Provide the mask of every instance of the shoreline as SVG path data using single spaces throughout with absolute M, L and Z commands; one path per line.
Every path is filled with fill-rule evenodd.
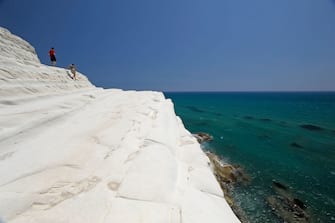
M 225 162 L 216 153 L 209 150 L 204 146 L 202 146 L 202 151 L 210 158 L 213 173 L 218 181 L 223 192 L 226 200 L 236 215 L 242 223 L 246 223 L 250 222 L 247 215 L 241 206 L 237 205 L 235 195 L 232 193 L 235 187 L 248 186 L 251 182 L 251 177 L 246 174 L 240 166 Z M 303 201 L 296 197 L 296 193 L 287 186 L 273 179 L 272 184 L 272 193 L 265 198 L 267 207 L 272 209 L 272 214 L 276 216 L 278 221 L 282 220 L 289 223 L 306 223 L 315 221 L 311 211 Z M 193 134 L 200 144 L 204 145 L 208 142 L 213 140 L 214 137 L 202 132 Z
M 206 143 L 213 140 L 213 136 L 212 136 L 207 133 L 201 132 L 191 134 L 197 139 L 197 140 L 200 145 L 202 150 L 210 160 L 211 166 L 212 171 L 224 194 L 225 199 L 235 214 L 239 219 L 243 223 L 249 223 L 246 215 L 241 207 L 237 205 L 235 200 L 233 197 L 232 191 L 237 184 L 248 184 L 251 180 L 249 176 L 245 173 L 243 169 L 238 166 L 228 163 L 223 163 L 222 159 L 215 153 L 210 151 L 203 146 Z

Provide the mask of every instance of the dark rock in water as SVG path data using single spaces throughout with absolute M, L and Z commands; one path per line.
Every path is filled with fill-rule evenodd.
M 324 129 L 321 127 L 309 124 L 302 124 L 304 125 L 300 125 L 300 127 L 311 131 L 320 131 Z
M 294 203 L 294 201 L 283 197 L 277 196 L 269 196 L 266 200 L 269 205 L 272 209 L 275 214 L 286 222 L 291 223 L 306 223 L 310 222 L 309 217 L 305 211 L 300 207 Z
M 294 204 L 298 206 L 302 209 L 305 210 L 306 209 L 306 205 L 300 200 L 298 198 L 294 198 L 293 200 Z
M 293 197 L 288 188 L 288 187 L 276 181 L 273 181 L 273 188 L 275 189 L 276 195 L 273 195 L 266 198 L 268 204 L 272 209 L 275 214 L 286 222 L 291 223 L 305 223 L 310 222 L 309 216 L 305 210 L 307 208 L 305 204 L 299 199 Z
M 264 134 L 256 136 L 260 139 L 265 140 L 271 139 L 272 138 L 268 135 Z
M 190 106 L 186 106 L 189 110 L 200 113 L 204 113 L 204 111 L 200 109 L 196 108 L 198 107 Z
M 270 122 L 272 120 L 268 118 L 261 118 L 258 120 L 266 122 Z
M 289 189 L 284 185 L 278 182 L 274 181 L 271 182 L 273 182 L 273 186 L 280 189 L 285 190 L 285 191 Z
M 213 140 L 213 137 L 207 133 L 200 132 L 198 133 L 191 134 L 197 139 L 197 140 L 200 144 L 201 143 Z
M 288 123 L 284 121 L 280 121 L 279 124 L 280 126 L 284 127 L 288 127 Z
M 292 147 L 301 148 L 305 148 L 299 144 L 295 142 L 294 142 L 289 145 Z
M 253 120 L 255 118 L 251 116 L 245 116 L 242 118 L 249 120 Z

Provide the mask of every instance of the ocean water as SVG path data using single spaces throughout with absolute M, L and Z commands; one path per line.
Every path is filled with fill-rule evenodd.
M 273 187 L 273 179 L 288 187 L 291 195 L 303 201 L 307 207 L 307 211 L 310 217 L 310 222 L 335 222 L 335 92 L 321 93 L 165 93 L 166 98 L 172 98 L 177 115 L 181 117 L 186 128 L 191 132 L 206 132 L 214 136 L 214 140 L 206 145 L 206 149 L 214 151 L 229 163 L 241 165 L 251 178 L 250 185 L 236 185 L 233 191 L 233 196 L 237 204 L 241 207 L 249 221 L 253 223 L 276 222 L 284 222 L 276 216 L 266 202 L 267 197 L 275 194 Z M 312 125 L 312 128 L 303 128 L 302 125 Z

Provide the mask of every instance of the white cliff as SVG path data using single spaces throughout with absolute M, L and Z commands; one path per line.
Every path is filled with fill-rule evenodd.
M 79 80 L 75 81 L 70 78 L 67 70 L 40 64 L 33 47 L 23 40 L 0 27 L 0 218 L 3 222 L 18 223 L 91 223 L 95 222 L 132 223 L 205 223 L 239 222 L 223 197 L 223 194 L 210 168 L 208 158 L 202 151 L 196 140 L 184 127 L 181 120 L 175 115 L 172 102 L 164 98 L 163 93 L 126 91 L 114 89 L 106 90 L 94 87 L 83 74 L 78 74 Z

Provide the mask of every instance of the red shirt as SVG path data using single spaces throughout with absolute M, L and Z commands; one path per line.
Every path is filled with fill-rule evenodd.
M 54 56 L 55 54 L 55 50 L 53 49 L 52 48 L 49 52 L 50 57 L 51 56 Z

